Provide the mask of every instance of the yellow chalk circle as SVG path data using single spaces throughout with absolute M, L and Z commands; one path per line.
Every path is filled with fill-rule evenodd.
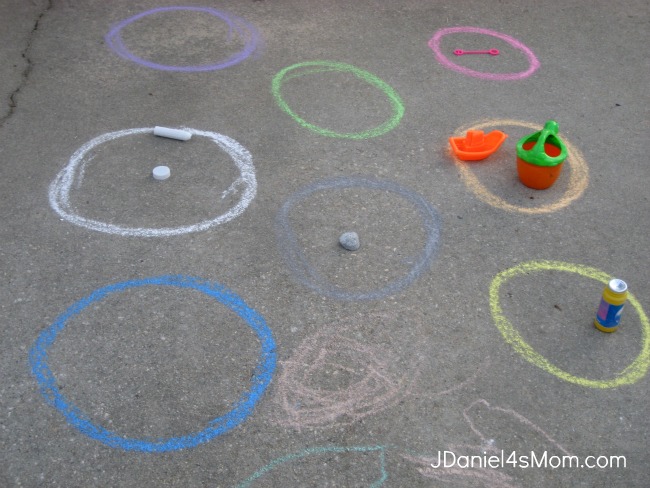
M 481 200 L 488 204 L 501 209 L 529 214 L 551 213 L 567 206 L 580 197 L 588 185 L 588 166 L 581 152 L 563 137 L 562 139 L 568 150 L 566 162 L 571 168 L 567 190 L 560 199 L 552 203 L 537 207 L 524 207 L 511 204 L 496 195 L 483 185 L 470 168 L 471 163 L 469 164 L 460 160 L 452 153 L 453 158 L 464 182 Z M 464 136 L 468 130 L 482 130 L 486 128 L 498 126 L 514 126 L 527 128 L 536 131 L 542 130 L 542 125 L 509 119 L 495 119 L 482 121 L 465 127 L 461 127 L 455 131 L 454 137 Z M 513 154 L 513 165 L 516 156 Z
M 611 278 L 608 274 L 595 268 L 562 262 L 541 260 L 525 262 L 501 272 L 494 278 L 490 286 L 490 307 L 495 324 L 507 342 L 525 359 L 534 365 L 568 382 L 591 388 L 612 388 L 624 385 L 633 384 L 645 376 L 650 366 L 650 322 L 639 302 L 632 294 L 628 294 L 628 301 L 638 313 L 642 328 L 641 351 L 634 361 L 630 364 L 613 379 L 603 380 L 594 380 L 576 376 L 566 372 L 551 363 L 531 347 L 505 316 L 501 307 L 499 297 L 499 291 L 503 283 L 514 277 L 532 272 L 554 270 L 575 273 L 607 284 Z

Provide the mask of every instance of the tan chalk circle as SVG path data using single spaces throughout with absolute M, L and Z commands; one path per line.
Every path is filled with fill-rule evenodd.
M 451 156 L 456 164 L 464 183 L 482 201 L 492 206 L 503 210 L 528 214 L 544 214 L 554 212 L 566 207 L 582 196 L 589 183 L 589 168 L 583 154 L 564 137 L 564 141 L 568 151 L 568 156 L 565 163 L 570 167 L 568 186 L 566 192 L 555 201 L 539 207 L 525 207 L 512 204 L 488 190 L 486 186 L 481 183 L 468 164 L 460 160 L 452 152 Z M 542 130 L 542 126 L 524 121 L 508 119 L 493 119 L 482 121 L 458 128 L 454 133 L 455 138 L 463 135 L 469 130 L 483 130 L 487 128 L 506 126 L 522 127 L 536 131 Z

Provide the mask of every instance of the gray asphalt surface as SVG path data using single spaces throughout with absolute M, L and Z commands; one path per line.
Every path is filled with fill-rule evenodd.
M 0 18 L 0 267 L 4 285 L 0 290 L 0 487 L 134 487 L 337 486 L 650 487 L 649 436 L 650 295 L 649 236 L 650 7 L 647 1 L 423 1 L 213 0 L 179 6 L 172 1 L 3 0 Z M 553 118 L 571 151 L 557 183 L 544 192 L 526 188 L 516 178 L 516 141 Z M 462 163 L 452 158 L 447 138 L 477 125 L 509 134 L 503 146 L 485 162 Z M 624 278 L 632 294 L 616 334 L 604 334 L 592 324 L 606 278 Z M 188 129 L 194 136 L 185 142 L 153 136 L 153 126 Z M 459 26 L 489 29 L 493 33 L 462 31 L 441 36 L 439 59 L 428 43 L 442 29 Z M 348 252 L 337 243 L 344 231 L 359 234 L 360 250 Z M 493 49 L 501 54 L 453 56 L 454 49 Z M 158 164 L 170 167 L 171 178 L 156 182 L 150 174 Z M 431 467 L 446 451 L 450 466 Z M 524 469 L 524 456 L 542 465 Z

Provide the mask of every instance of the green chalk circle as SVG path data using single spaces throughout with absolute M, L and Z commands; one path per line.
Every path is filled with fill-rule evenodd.
M 404 114 L 405 109 L 402 100 L 392 87 L 371 73 L 349 64 L 330 61 L 307 61 L 288 66 L 277 73 L 272 82 L 272 93 L 280 108 L 295 120 L 298 124 L 323 136 L 338 138 L 355 139 L 365 139 L 378 136 L 388 132 L 397 126 Z M 393 111 L 391 117 L 379 126 L 361 132 L 347 133 L 338 132 L 312 124 L 303 119 L 295 113 L 281 96 L 281 89 L 284 81 L 301 76 L 332 71 L 348 72 L 382 91 L 390 101 Z M 305 68 L 298 72 L 294 70 Z
M 327 447 L 316 447 L 308 448 L 300 452 L 291 454 L 275 459 L 252 475 L 237 486 L 237 488 L 249 488 L 253 482 L 267 473 L 276 469 L 289 462 L 302 459 L 307 457 L 335 453 L 333 454 L 378 452 L 380 468 L 380 478 L 371 483 L 368 488 L 380 488 L 388 478 L 388 474 L 386 470 L 385 453 L 385 446 L 355 446 L 349 447 L 329 446 Z

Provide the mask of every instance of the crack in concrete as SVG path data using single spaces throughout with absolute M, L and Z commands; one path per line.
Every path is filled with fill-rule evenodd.
M 26 46 L 21 55 L 26 62 L 26 66 L 21 75 L 21 80 L 19 84 L 16 88 L 10 95 L 8 99 L 8 105 L 9 109 L 6 115 L 0 118 L 0 127 L 3 127 L 7 120 L 11 118 L 15 112 L 17 107 L 17 96 L 26 84 L 33 67 L 33 63 L 29 55 L 36 32 L 43 17 L 53 6 L 53 0 L 48 0 L 43 10 L 37 16 L 32 29 L 28 37 Z

